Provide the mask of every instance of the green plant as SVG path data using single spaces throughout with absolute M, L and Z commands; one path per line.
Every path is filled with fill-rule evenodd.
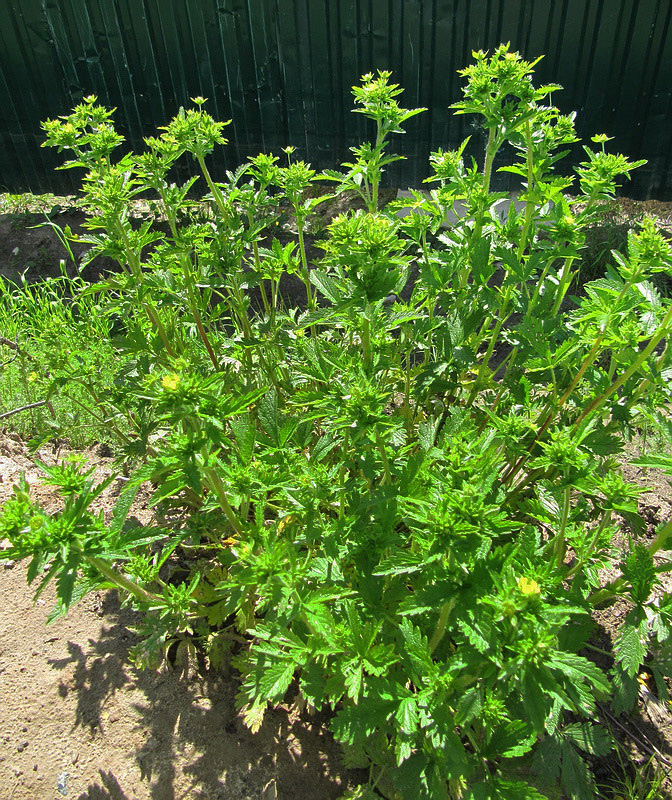
M 355 161 L 341 165 L 348 170 L 344 173 L 328 170 L 322 176 L 337 183 L 337 193 L 353 191 L 361 197 L 369 212 L 377 212 L 379 207 L 379 189 L 384 168 L 389 164 L 402 159 L 404 157 L 387 152 L 388 141 L 391 134 L 404 134 L 403 124 L 413 117 L 425 111 L 425 108 L 407 109 L 400 107 L 396 99 L 403 91 L 397 84 L 390 84 L 391 72 L 378 70 L 377 78 L 371 72 L 362 77 L 362 87 L 352 87 L 356 105 L 355 112 L 364 115 L 375 122 L 377 128 L 374 143 L 366 142 L 351 149 L 355 157 Z
M 55 435 L 67 436 L 75 447 L 89 446 L 93 441 L 109 440 L 108 426 L 91 408 L 92 394 L 103 394 L 112 383 L 114 350 L 111 343 L 109 317 L 101 312 L 93 297 L 85 292 L 87 285 L 80 279 L 71 279 L 64 275 L 35 284 L 0 282 L 0 342 L 4 354 L 0 370 L 0 403 L 2 414 L 20 435 L 34 439 L 38 443 Z
M 92 406 L 119 442 L 120 458 L 136 469 L 110 523 L 97 514 L 91 477 L 67 465 L 48 472 L 65 497 L 64 510 L 49 517 L 20 485 L 0 521 L 0 535 L 12 541 L 11 557 L 32 557 L 30 580 L 57 580 L 60 612 L 93 586 L 115 586 L 145 613 L 145 636 L 134 657 L 150 665 L 174 642 L 204 651 L 215 666 L 235 643 L 242 680 L 239 702 L 248 726 L 259 728 L 267 707 L 293 693 L 312 706 L 332 708 L 331 728 L 353 764 L 370 764 L 370 781 L 351 797 L 511 800 L 564 796 L 577 800 L 596 796 L 587 758 L 610 750 L 610 737 L 597 720 L 597 701 L 614 696 L 620 709 L 637 700 L 637 673 L 646 658 L 662 676 L 672 634 L 671 598 L 662 592 L 654 556 L 669 545 L 672 522 L 664 523 L 651 543 L 636 538 L 625 555 L 612 546 L 618 514 L 638 529 L 637 488 L 624 481 L 615 458 L 627 436 L 668 401 L 672 307 L 654 288 L 649 277 L 672 266 L 670 248 L 648 219 L 573 309 L 564 305 L 588 227 L 615 190 L 617 180 L 639 165 L 606 150 L 607 136 L 596 136 L 573 177 L 556 171 L 567 146 L 576 141 L 573 119 L 546 103 L 555 86 L 533 87 L 532 65 L 502 45 L 491 56 L 475 52 L 458 112 L 480 115 L 486 140 L 483 164 L 465 158 L 466 146 L 430 154 L 432 192 L 413 196 L 405 218 L 377 210 L 377 188 L 390 137 L 412 114 L 395 104 L 399 91 L 385 72 L 354 89 L 359 109 L 377 125 L 375 143 L 357 148 L 357 162 L 334 180 L 361 192 L 368 209 L 336 217 L 322 245 L 325 257 L 311 270 L 300 236 L 314 203 L 304 195 L 315 176 L 308 165 L 260 155 L 218 184 L 208 172 L 207 157 L 224 136 L 199 99 L 148 142 L 146 153 L 112 159 L 120 140 L 107 111 L 88 98 L 67 117 L 45 123 L 48 144 L 74 153 L 68 165 L 86 168 L 83 202 L 90 212 L 88 244 L 119 262 L 120 272 L 81 292 L 122 325 L 115 339 L 117 366 L 113 390 L 92 398 Z M 592 610 L 622 597 L 629 606 L 609 673 L 589 659 Z M 180 511 L 176 529 L 123 528 L 135 488 L 151 480 L 156 504 Z M 183 212 L 196 177 L 179 187 L 168 180 L 169 169 L 184 154 L 192 155 L 207 186 L 207 215 L 193 223 Z M 496 169 L 520 176 L 524 208 L 500 220 L 490 178 Z M 298 245 L 261 247 L 284 202 L 297 215 Z M 147 221 L 134 228 L 127 209 L 137 193 L 155 192 L 169 231 Z M 284 308 L 277 288 L 287 272 L 297 272 L 306 286 L 307 308 Z M 441 233 L 440 223 L 457 202 L 467 209 L 454 228 Z M 252 310 L 247 288 L 260 285 L 264 307 Z M 516 153 L 513 163 L 500 163 L 505 143 Z M 408 301 L 388 303 L 408 287 Z
M 628 759 L 619 746 L 616 751 L 618 757 L 619 767 L 614 773 L 614 782 L 601 788 L 609 793 L 609 797 L 613 800 L 662 800 L 670 795 L 665 793 L 665 776 L 653 757 L 642 767 L 628 769 Z
M 28 214 L 43 213 L 47 213 L 53 210 L 59 203 L 59 198 L 52 194 L 48 194 L 36 195 L 32 193 L 5 193 L 0 195 L 0 213 L 7 214 L 27 216 Z

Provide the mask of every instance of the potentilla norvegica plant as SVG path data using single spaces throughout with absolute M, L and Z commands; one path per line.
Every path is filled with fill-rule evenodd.
M 663 525 L 652 542 L 641 539 L 636 488 L 623 479 L 617 459 L 624 440 L 659 412 L 669 400 L 671 304 L 657 293 L 650 276 L 672 267 L 671 249 L 647 219 L 601 279 L 590 282 L 581 298 L 568 298 L 587 226 L 636 164 L 608 150 L 606 136 L 596 136 L 574 176 L 561 173 L 561 158 L 577 140 L 573 118 L 549 104 L 555 86 L 534 87 L 533 65 L 502 45 L 493 54 L 475 53 L 457 111 L 480 119 L 485 146 L 482 159 L 466 158 L 467 145 L 431 154 L 430 192 L 380 211 L 377 192 L 391 139 L 419 109 L 403 110 L 389 72 L 367 77 L 354 91 L 358 110 L 376 123 L 375 141 L 355 149 L 356 161 L 326 176 L 362 193 L 367 209 L 337 216 L 320 245 L 324 256 L 310 269 L 304 234 L 315 204 L 305 191 L 318 177 L 308 164 L 261 155 L 218 183 L 208 172 L 208 155 L 224 142 L 225 125 L 210 118 L 200 97 L 148 142 L 145 154 L 112 157 L 120 142 L 109 113 L 89 97 L 68 116 L 45 123 L 47 144 L 74 154 L 68 165 L 86 169 L 82 196 L 93 250 L 116 258 L 121 269 L 88 288 L 113 321 L 118 367 L 113 389 L 93 392 L 93 411 L 118 434 L 120 459 L 134 472 L 109 521 L 94 510 L 101 487 L 76 463 L 44 468 L 63 496 L 63 511 L 49 516 L 21 484 L 3 510 L 0 533 L 12 541 L 11 558 L 31 558 L 28 578 L 40 587 L 55 579 L 59 614 L 92 588 L 115 587 L 144 614 L 143 642 L 134 650 L 137 663 L 153 665 L 172 644 L 203 651 L 215 667 L 231 650 L 242 676 L 239 705 L 251 729 L 261 726 L 266 708 L 289 698 L 332 712 L 330 726 L 352 765 L 369 765 L 371 779 L 347 796 L 445 800 L 513 800 L 596 796 L 589 761 L 610 750 L 609 735 L 599 722 L 598 703 L 611 701 L 619 711 L 636 702 L 638 670 L 646 660 L 662 692 L 672 629 L 672 599 L 661 589 L 654 555 L 668 547 L 672 522 Z M 621 598 L 629 610 L 614 643 L 613 668 L 592 660 L 591 611 Z M 156 504 L 179 511 L 175 527 L 146 527 L 126 522 L 137 486 L 151 480 Z M 520 177 L 522 206 L 499 215 L 505 195 L 490 190 L 497 171 Z M 285 307 L 281 281 L 292 272 L 306 284 L 306 308 Z M 157 218 L 133 225 L 130 202 L 151 191 L 158 200 Z M 274 237 L 282 207 L 292 208 L 299 233 L 295 244 Z M 170 170 L 187 154 L 199 177 L 175 185 Z M 634 529 L 629 551 L 613 546 L 622 517 Z M 197 179 L 208 193 L 196 209 L 189 197 Z M 441 221 L 458 206 L 467 210 L 445 231 Z M 250 304 L 255 285 L 262 301 Z

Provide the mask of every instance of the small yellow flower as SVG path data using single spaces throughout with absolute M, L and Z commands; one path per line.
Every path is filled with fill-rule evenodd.
M 27 381 L 31 383 L 36 381 L 38 377 L 37 373 L 34 371 L 27 376 Z
M 538 584 L 535 580 L 525 577 L 521 577 L 518 581 L 518 587 L 522 594 L 529 597 L 540 595 L 540 588 Z
M 277 529 L 278 533 L 282 533 L 285 528 L 289 525 L 298 521 L 298 516 L 290 514 L 282 519 L 278 522 Z
M 161 381 L 162 388 L 167 391 L 171 391 L 173 392 L 177 390 L 179 386 L 181 381 L 181 377 L 176 373 L 172 373 L 163 377 Z

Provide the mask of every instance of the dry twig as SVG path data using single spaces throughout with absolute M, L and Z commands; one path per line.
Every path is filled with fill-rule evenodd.
M 0 414 L 0 420 L 14 415 L 23 411 L 47 405 L 47 401 L 43 400 L 25 405 L 4 413 Z

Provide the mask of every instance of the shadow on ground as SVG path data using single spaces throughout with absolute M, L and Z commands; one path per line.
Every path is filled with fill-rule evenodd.
M 340 796 L 347 785 L 359 783 L 363 776 L 344 769 L 338 747 L 328 733 L 322 716 L 298 716 L 281 709 L 269 711 L 260 732 L 251 735 L 239 718 L 234 702 L 238 683 L 235 674 L 210 673 L 185 677 L 176 671 L 139 671 L 128 662 L 129 648 L 138 640 L 129 629 L 137 620 L 132 612 L 119 606 L 115 593 L 107 594 L 99 611 L 107 622 L 98 641 L 90 639 L 86 650 L 69 641 L 69 657 L 50 662 L 55 670 L 68 670 L 71 679 L 61 682 L 61 694 L 76 693 L 77 701 L 74 725 L 88 728 L 93 735 L 106 737 L 111 714 L 116 722 L 121 718 L 134 732 L 132 756 L 151 800 L 227 800 L 300 798 L 304 800 L 329 800 Z M 135 795 L 126 795 L 121 776 L 103 768 L 99 772 L 100 778 L 76 800 L 135 800 Z

